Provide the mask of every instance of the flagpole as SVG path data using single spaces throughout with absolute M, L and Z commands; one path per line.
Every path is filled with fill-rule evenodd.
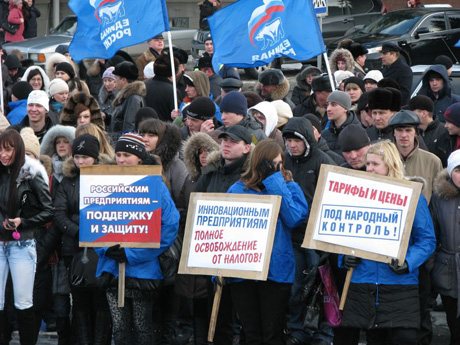
M 176 77 L 174 62 L 173 48 L 171 36 L 171 32 L 169 31 L 167 32 L 168 36 L 169 52 L 171 64 L 172 76 L 173 87 L 174 105 L 174 109 L 177 110 L 178 108 L 177 92 Z
M 334 80 L 332 74 L 329 63 L 329 58 L 328 60 L 327 52 L 324 52 L 323 55 L 325 62 L 327 70 L 329 77 L 330 82 L 332 90 L 333 91 L 335 91 L 336 87 L 335 86 Z

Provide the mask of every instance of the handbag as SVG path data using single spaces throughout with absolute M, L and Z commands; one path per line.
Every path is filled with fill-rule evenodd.
M 20 24 L 14 24 L 7 22 L 2 25 L 2 27 L 3 29 L 11 34 L 15 34 L 19 28 Z
M 98 260 L 98 256 L 93 248 L 86 248 L 82 251 L 78 251 L 73 257 L 70 269 L 70 282 L 73 287 L 84 287 L 89 288 L 98 287 L 96 277 L 96 273 Z
M 52 294 L 67 295 L 71 292 L 68 274 L 68 271 L 65 265 L 64 260 L 60 260 L 55 264 L 51 264 L 52 280 Z
M 318 268 L 321 278 L 323 285 L 323 292 L 324 290 L 323 299 L 324 315 L 329 324 L 334 327 L 340 326 L 342 321 L 342 312 L 339 308 L 340 300 L 337 288 L 334 277 L 332 274 L 330 263 L 326 263 Z
M 318 274 L 318 267 L 314 265 L 308 272 L 304 272 L 305 275 L 304 280 L 304 285 L 302 293 L 301 299 L 306 306 L 305 310 L 306 310 L 303 323 L 303 329 L 310 332 L 313 331 L 318 330 L 319 328 L 322 317 L 322 305 L 323 301 L 321 287 L 322 282 Z
M 175 240 L 172 246 L 170 247 L 158 257 L 160 268 L 162 272 L 164 280 L 164 285 L 170 285 L 174 284 L 175 278 L 178 271 L 179 264 L 181 255 L 183 241 L 181 236 L 179 234 Z

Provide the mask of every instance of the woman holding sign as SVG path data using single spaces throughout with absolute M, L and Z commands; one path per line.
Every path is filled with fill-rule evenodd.
M 292 179 L 291 174 L 283 169 L 284 155 L 282 150 L 274 139 L 265 139 L 256 146 L 251 155 L 249 168 L 242 176 L 240 180 L 229 188 L 228 193 L 264 195 L 282 195 L 281 205 L 277 222 L 267 281 L 257 281 L 234 279 L 228 279 L 229 285 L 234 306 L 240 318 L 245 334 L 247 344 L 275 344 L 284 345 L 284 329 L 287 306 L 295 271 L 295 262 L 291 238 L 291 229 L 304 222 L 308 214 L 308 205 L 301 189 Z
M 367 330 L 367 344 L 394 344 L 417 345 L 417 333 L 420 323 L 418 276 L 418 267 L 424 263 L 431 255 L 435 248 L 435 239 L 433 225 L 425 197 L 420 195 L 415 215 L 405 261 L 401 265 L 396 258 L 389 264 L 359 258 L 352 256 L 339 256 L 339 265 L 348 269 L 355 267 L 343 313 L 342 327 L 353 327 Z M 366 168 L 367 172 L 399 179 L 404 179 L 404 172 L 403 165 L 395 145 L 389 141 L 385 140 L 372 145 L 366 153 Z

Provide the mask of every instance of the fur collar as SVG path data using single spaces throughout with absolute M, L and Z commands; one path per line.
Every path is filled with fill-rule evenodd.
M 287 96 L 290 90 L 290 86 L 289 81 L 286 77 L 284 81 L 278 88 L 277 88 L 272 92 L 269 98 L 271 101 L 282 100 Z M 261 85 L 260 83 L 257 83 L 255 87 L 255 91 L 260 95 L 260 91 Z
M 56 147 L 55 142 L 58 137 L 63 137 L 67 138 L 68 142 L 72 143 L 75 137 L 75 127 L 59 125 L 55 125 L 48 130 L 42 140 L 40 147 L 40 151 L 42 155 L 53 156 L 56 152 Z
M 103 67 L 101 63 L 97 58 L 90 66 L 87 70 L 87 76 L 90 77 L 101 77 L 103 72 L 102 69 Z
M 119 91 L 112 104 L 115 107 L 121 104 L 129 97 L 133 95 L 138 95 L 144 97 L 146 96 L 146 87 L 144 83 L 139 81 L 135 81 L 127 85 Z
M 49 178 L 44 167 L 39 161 L 26 156 L 25 158 L 25 162 L 20 171 L 16 180 L 18 186 L 20 184 L 26 180 L 33 179 L 39 173 L 43 178 L 48 187 L 49 182 Z
M 206 174 L 210 172 L 214 171 L 218 169 L 222 161 L 222 156 L 220 150 L 218 150 L 210 153 L 207 157 L 207 166 L 203 168 L 203 174 Z M 242 172 L 246 171 L 249 166 L 250 158 L 252 152 L 255 146 L 254 144 L 251 144 L 250 152 L 247 154 L 247 158 L 244 163 L 243 167 Z
M 434 182 L 434 192 L 438 194 L 442 199 L 450 200 L 456 198 L 460 196 L 460 189 L 455 186 L 450 180 L 448 173 L 446 168 L 439 173 Z
M 184 162 L 186 166 L 192 180 L 193 181 L 197 180 L 197 179 L 201 173 L 201 166 L 199 163 L 199 158 L 200 150 L 203 149 L 208 153 L 208 156 L 215 151 L 219 151 L 219 146 L 208 134 L 200 132 L 192 134 L 184 144 Z

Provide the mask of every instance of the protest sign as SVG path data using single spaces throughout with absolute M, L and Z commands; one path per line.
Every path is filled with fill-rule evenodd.
M 192 193 L 186 225 L 183 249 L 178 273 L 212 275 L 216 276 L 263 280 L 267 279 L 272 247 L 281 200 L 281 196 L 271 195 L 260 195 L 213 193 Z
M 142 166 L 128 167 L 95 165 L 81 168 L 80 183 L 80 226 L 79 239 L 81 247 L 106 247 L 122 243 L 122 247 L 145 248 L 159 248 L 161 237 L 161 201 L 158 186 L 162 179 L 160 166 Z
M 398 258 L 400 263 L 404 262 L 415 212 L 422 187 L 420 183 L 347 169 L 326 165 L 322 165 L 304 241 L 302 246 L 306 248 L 318 249 L 329 252 L 356 256 L 367 259 L 390 263 L 392 258 Z

